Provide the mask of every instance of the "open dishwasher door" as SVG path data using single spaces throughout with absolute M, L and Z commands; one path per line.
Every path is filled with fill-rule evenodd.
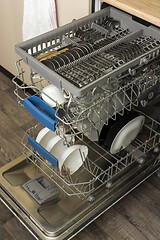
M 160 165 L 160 122 L 156 115 L 150 116 L 149 105 L 159 94 L 160 71 L 159 53 L 160 49 L 160 34 L 158 29 L 152 27 L 148 28 L 138 23 L 134 22 L 130 16 L 110 7 L 36 38 L 20 44 L 16 46 L 16 51 L 31 68 L 31 83 L 30 87 L 34 92 L 34 96 L 29 96 L 24 80 L 24 72 L 21 66 L 22 60 L 17 62 L 18 76 L 23 81 L 20 86 L 15 77 L 13 81 L 16 86 L 15 93 L 18 99 L 19 104 L 25 107 L 37 120 L 37 125 L 28 129 L 22 141 L 23 148 L 23 155 L 0 169 L 0 199 L 37 239 L 46 240 L 55 240 L 70 239 L 159 169 Z M 46 86 L 51 84 L 57 87 L 62 102 L 45 92 Z M 45 133 L 40 140 L 40 134 Z M 23 89 L 23 97 L 20 95 Z M 54 104 L 50 105 L 51 100 Z
M 145 162 L 139 163 L 138 162 L 134 163 L 134 168 L 131 166 L 116 178 L 110 180 L 107 184 L 102 187 L 98 188 L 95 192 L 84 199 L 79 198 L 76 196 L 68 196 L 61 190 L 57 199 L 51 200 L 44 204 L 40 204 L 29 194 L 22 188 L 23 184 L 36 177 L 42 176 L 49 181 L 45 174 L 39 171 L 35 165 L 30 161 L 31 155 L 27 157 L 23 156 L 17 159 L 3 167 L 0 172 L 1 173 L 0 177 L 1 183 L 0 196 L 1 200 L 32 234 L 37 239 L 70 239 L 82 230 L 99 216 L 125 196 L 159 169 L 159 158 L 156 158 L 156 146 L 148 155 L 145 159 Z M 85 176 L 87 179 L 87 174 Z

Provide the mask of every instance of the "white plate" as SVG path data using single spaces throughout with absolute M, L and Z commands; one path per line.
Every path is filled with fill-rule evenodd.
M 142 128 L 145 121 L 145 117 L 143 116 L 139 116 L 133 119 L 129 122 L 118 132 L 113 141 L 110 148 L 110 152 L 111 154 L 115 154 L 119 152 L 121 150 L 126 148 L 136 137 Z

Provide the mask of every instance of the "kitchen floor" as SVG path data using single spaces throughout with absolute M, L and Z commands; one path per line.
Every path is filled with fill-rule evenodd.
M 155 174 L 143 183 L 113 207 L 91 224 L 75 237 L 72 239 L 77 240 L 160 240 L 160 178 Z M 0 72 L 0 167 L 20 156 L 22 151 L 21 140 L 26 130 L 37 122 L 32 117 L 23 107 L 18 106 L 16 98 L 13 92 L 15 87 L 9 78 Z M 32 236 L 14 216 L 0 201 L 0 240 L 34 240 Z

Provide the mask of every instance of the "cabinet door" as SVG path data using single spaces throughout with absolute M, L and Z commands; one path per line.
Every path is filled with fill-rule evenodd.
M 78 19 L 91 13 L 91 4 L 92 0 L 68 0 L 66 1 L 62 0 L 58 0 L 57 2 L 56 0 L 57 8 L 57 13 L 58 25 L 61 26 L 72 21 L 74 19 Z

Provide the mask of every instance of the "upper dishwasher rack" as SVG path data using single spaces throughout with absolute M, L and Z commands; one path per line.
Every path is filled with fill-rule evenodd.
M 160 47 L 160 34 L 158 28 L 151 26 L 147 27 L 134 21 L 131 16 L 111 7 L 109 7 L 78 20 L 76 20 L 71 23 L 49 32 L 14 46 L 16 51 L 24 61 L 27 64 L 36 72 L 59 88 L 70 91 L 73 95 L 78 96 L 83 95 L 97 86 L 106 82 L 110 78 L 114 78 L 128 69 L 132 72 L 132 67 L 139 65 L 143 65 L 153 58 L 159 55 Z M 56 57 L 52 55 L 52 63 L 46 64 L 45 60 L 40 62 L 37 57 L 44 56 L 51 51 L 55 51 Z M 112 28 L 106 24 L 107 20 L 111 18 L 116 20 L 117 26 Z M 57 62 L 57 55 L 61 60 Z

